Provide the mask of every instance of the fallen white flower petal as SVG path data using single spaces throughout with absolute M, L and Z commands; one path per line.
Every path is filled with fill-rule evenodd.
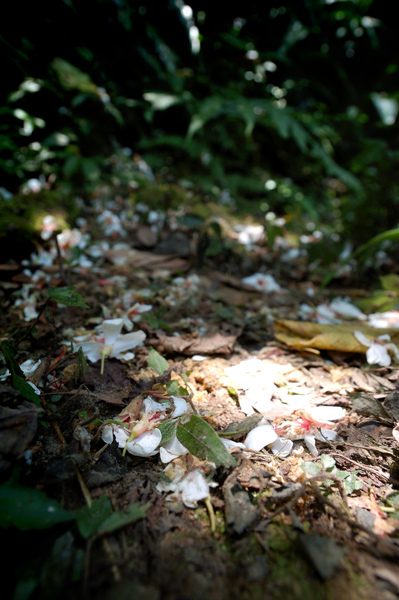
M 273 454 L 278 456 L 282 458 L 285 458 L 290 455 L 293 447 L 293 443 L 291 440 L 278 437 L 273 443 L 271 447 L 271 450 Z
M 197 502 L 206 498 L 209 496 L 209 487 L 204 474 L 199 468 L 190 472 L 179 484 L 175 492 L 180 494 L 183 502 L 188 508 L 196 508 Z
M 383 343 L 390 341 L 390 336 L 386 334 L 379 336 L 375 339 L 371 340 L 364 334 L 360 331 L 354 331 L 354 337 L 364 346 L 368 347 L 366 353 L 366 357 L 368 364 L 377 364 L 385 367 L 391 365 L 391 357 L 388 351 L 389 349 L 394 354 L 397 361 L 399 361 L 399 351 L 396 345 L 392 343 Z
M 156 489 L 161 492 L 174 492 L 178 485 L 185 475 L 187 471 L 185 466 L 179 458 L 178 458 L 166 466 L 163 472 L 169 480 L 163 479 L 157 483 Z
M 320 421 L 334 421 L 343 419 L 346 415 L 345 409 L 339 406 L 323 406 L 311 407 L 308 412 L 315 420 Z
M 366 315 L 357 307 L 351 303 L 346 299 L 340 298 L 336 298 L 329 303 L 333 311 L 345 317 L 354 319 L 363 320 L 367 319 Z
M 250 286 L 259 291 L 265 292 L 266 293 L 277 292 L 281 290 L 280 286 L 275 280 L 273 276 L 260 273 L 256 273 L 252 275 L 244 278 L 240 281 L 244 284 Z
M 174 409 L 171 414 L 171 418 L 176 418 L 181 416 L 186 413 L 187 413 L 188 409 L 188 404 L 184 398 L 173 396 L 171 396 L 174 405 Z
M 305 443 L 310 452 L 314 457 L 318 456 L 318 452 L 315 443 L 315 436 L 311 434 L 305 434 L 304 439 Z
M 266 446 L 273 443 L 278 437 L 278 435 L 270 424 L 260 425 L 251 430 L 246 437 L 244 441 L 245 447 L 250 450 L 259 451 Z
M 156 428 L 149 431 L 147 431 L 138 437 L 129 442 L 126 443 L 126 448 L 129 453 L 135 456 L 147 457 L 152 456 L 158 453 L 157 449 L 162 439 L 162 433 Z
M 160 457 L 162 462 L 167 463 L 176 458 L 183 455 L 187 454 L 188 452 L 187 448 L 178 440 L 175 433 L 174 436 L 160 447 Z
M 234 441 L 229 439 L 223 438 L 221 438 L 221 441 L 228 451 L 229 450 L 236 448 L 246 449 L 246 448 L 245 444 L 237 442 Z

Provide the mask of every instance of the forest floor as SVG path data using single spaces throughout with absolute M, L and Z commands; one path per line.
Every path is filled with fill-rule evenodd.
M 2 265 L 0 333 L 12 355 L 6 361 L 11 370 L 0 381 L 2 482 L 0 488 L 3 547 L 6 552 L 3 580 L 11 598 L 71 598 L 157 600 L 283 599 L 393 599 L 399 595 L 399 455 L 397 425 L 399 418 L 398 364 L 383 365 L 367 363 L 366 349 L 352 337 L 356 329 L 368 334 L 368 317 L 335 313 L 333 299 L 346 298 L 347 303 L 369 296 L 370 291 L 349 284 L 320 289 L 302 255 L 287 263 L 279 259 L 262 239 L 239 247 L 235 231 L 224 229 L 237 248 L 202 254 L 190 230 L 169 218 L 158 228 L 126 217 L 124 200 L 109 205 L 100 195 L 94 207 L 83 209 L 79 228 L 58 237 L 58 251 L 53 235 L 22 264 L 11 260 Z M 104 425 L 112 419 L 117 428 L 127 411 L 130 430 L 139 423 L 149 432 L 162 418 L 159 413 L 142 415 L 144 397 L 168 405 L 171 395 L 186 399 L 187 412 L 176 426 L 181 429 L 193 413 L 214 430 L 239 444 L 215 461 L 212 435 L 206 447 L 166 459 L 157 450 L 139 456 L 103 439 Z M 124 318 L 124 332 L 143 331 L 146 338 L 134 348 L 134 358 L 105 357 L 103 375 L 100 360 L 87 362 L 77 353 L 76 338 L 101 327 L 103 320 Z M 182 480 L 195 471 L 201 472 L 210 492 L 187 498 L 166 466 L 180 466 Z M 15 365 L 30 359 L 36 364 L 33 373 L 24 372 L 40 393 L 34 403 L 18 389 Z M 69 306 L 48 299 L 47 288 L 73 286 L 88 307 L 69 299 Z M 261 424 L 269 437 L 257 446 L 249 443 L 248 434 Z M 167 361 L 168 369 L 157 369 L 159 356 Z M 54 522 L 46 522 L 46 512 L 56 514 Z M 321 320 L 318 306 L 330 311 Z M 390 322 L 380 332 L 396 330 Z M 207 430 L 198 429 L 198 437 L 206 438 Z M 110 526 L 111 513 L 120 519 Z M 242 277 L 255 274 L 248 284 Z M 156 362 L 148 361 L 153 348 Z M 98 220 L 108 210 L 106 222 Z M 279 451 L 274 432 L 282 443 Z

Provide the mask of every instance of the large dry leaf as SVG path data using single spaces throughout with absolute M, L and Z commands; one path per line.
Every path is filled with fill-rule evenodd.
M 377 329 L 363 324 L 357 323 L 335 325 L 321 324 L 305 321 L 283 320 L 276 321 L 275 337 L 293 349 L 300 350 L 307 350 L 311 349 L 358 353 L 366 353 L 367 347 L 363 346 L 354 336 L 354 331 L 360 331 L 372 340 L 383 334 L 389 334 L 392 342 L 399 342 L 399 330 L 394 328 L 382 329 Z
M 191 356 L 197 354 L 229 354 L 233 349 L 234 344 L 236 340 L 236 336 L 230 335 L 226 336 L 216 332 L 215 334 L 198 338 L 184 338 L 180 336 L 159 336 L 157 345 L 162 347 L 166 352 L 176 352 Z

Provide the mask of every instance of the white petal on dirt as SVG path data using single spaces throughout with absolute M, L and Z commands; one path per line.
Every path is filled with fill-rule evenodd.
M 236 442 L 232 440 L 224 438 L 221 438 L 221 440 L 225 447 L 229 450 L 236 448 L 246 449 L 246 448 L 245 444 Z
M 188 474 L 178 486 L 177 490 L 181 495 L 183 503 L 190 508 L 196 508 L 197 502 L 206 498 L 209 496 L 209 486 L 201 469 L 197 469 L 188 473 Z
M 368 364 L 377 364 L 381 366 L 388 367 L 391 363 L 391 358 L 386 347 L 380 344 L 376 343 L 372 343 L 366 352 L 366 356 Z
M 290 455 L 293 447 L 293 443 L 291 440 L 278 437 L 273 443 L 271 447 L 272 453 L 282 458 L 285 458 Z
M 174 492 L 176 489 L 179 483 L 183 478 L 187 471 L 184 465 L 177 459 L 167 465 L 163 471 L 163 472 L 169 480 L 165 479 L 161 479 L 157 485 L 156 489 L 161 492 Z
M 318 456 L 318 451 L 315 444 L 315 436 L 310 434 L 307 434 L 304 436 L 304 440 L 307 447 L 310 452 L 314 457 Z
M 163 444 L 159 451 L 165 450 L 168 454 L 173 455 L 173 458 L 187 454 L 188 452 L 187 448 L 181 444 L 177 437 L 175 433 L 172 438 Z M 169 460 L 167 461 L 162 460 L 162 452 L 161 457 L 162 462 L 169 462 Z
M 256 273 L 252 275 L 247 277 L 246 277 L 241 280 L 244 284 L 248 285 L 259 291 L 262 291 L 268 293 L 281 291 L 281 286 L 277 283 L 272 275 L 266 275 L 262 273 Z
M 146 457 L 155 455 L 158 451 L 157 449 L 162 439 L 162 435 L 158 428 L 144 433 L 130 442 L 126 444 L 127 451 L 131 454 L 137 456 Z
M 270 424 L 257 426 L 249 432 L 245 439 L 244 443 L 247 449 L 259 451 L 266 446 L 273 443 L 278 437 L 278 435 Z
M 354 319 L 363 320 L 367 319 L 366 315 L 357 307 L 353 304 L 347 300 L 342 298 L 336 298 L 331 301 L 330 305 L 334 312 L 339 314 L 344 317 Z
M 73 438 L 80 443 L 83 451 L 88 453 L 90 450 L 91 436 L 85 428 L 79 425 L 75 428 L 75 429 L 73 433 Z
M 325 429 L 321 429 L 319 433 L 315 434 L 315 439 L 322 441 L 328 440 L 329 441 L 341 441 L 342 439 L 337 433 L 335 430 Z
M 346 412 L 344 408 L 337 406 L 318 406 L 312 407 L 309 411 L 310 416 L 312 416 L 315 420 L 320 421 L 337 421 L 342 419 L 346 417 Z
M 177 397 L 173 396 L 171 396 L 174 405 L 174 409 L 170 416 L 173 418 L 180 417 L 188 411 L 188 404 L 184 398 Z
M 193 355 L 191 358 L 192 360 L 197 361 L 202 361 L 206 359 L 207 358 L 206 356 L 198 355 Z
M 170 402 L 163 403 L 159 403 L 152 399 L 151 397 L 147 396 L 143 402 L 143 408 L 142 412 L 143 412 L 149 417 L 156 413 L 163 412 L 170 407 Z
M 273 395 L 277 390 L 277 388 L 274 384 L 272 380 L 267 383 L 259 384 L 255 384 L 250 387 L 246 392 L 246 399 L 252 407 L 256 409 L 260 413 L 262 413 L 268 409 L 270 404 L 270 401 Z
M 256 358 L 245 360 L 234 366 L 225 368 L 225 373 L 232 381 L 234 387 L 241 389 L 246 390 L 255 385 L 258 387 L 262 385 L 267 386 L 274 383 L 274 378 L 278 376 L 279 371 L 279 367 L 272 363 L 265 360 L 261 360 Z
M 112 443 L 114 438 L 112 425 L 105 425 L 101 432 L 101 437 L 105 444 L 110 444 Z

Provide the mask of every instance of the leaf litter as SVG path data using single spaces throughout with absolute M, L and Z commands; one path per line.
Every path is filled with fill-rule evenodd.
M 41 597 L 46 595 L 46 572 L 50 560 L 59 575 L 58 598 L 81 592 L 89 598 L 111 598 L 122 591 L 148 598 L 213 598 L 302 597 L 310 585 L 314 597 L 327 598 L 343 593 L 349 598 L 393 598 L 399 593 L 398 490 L 399 483 L 397 369 L 399 324 L 395 310 L 372 314 L 346 296 L 320 290 L 317 302 L 317 283 L 270 273 L 271 251 L 258 231 L 231 228 L 231 238 L 246 247 L 245 254 L 237 250 L 230 264 L 211 255 L 198 268 L 188 231 L 167 231 L 168 218 L 153 211 L 152 224 L 139 225 L 123 211 L 114 212 L 100 194 L 79 227 L 58 234 L 43 224 L 42 246 L 21 265 L 22 271 L 3 280 L 1 332 L 1 442 L 0 524 L 7 544 L 24 549 L 8 555 L 10 586 L 17 599 L 27 589 Z M 34 540 L 37 558 L 28 554 L 28 540 Z M 163 230 L 165 244 L 156 246 Z M 62 547 L 64 560 L 55 558 Z M 245 267 L 236 264 L 245 255 Z M 37 529 L 46 532 L 39 541 Z

